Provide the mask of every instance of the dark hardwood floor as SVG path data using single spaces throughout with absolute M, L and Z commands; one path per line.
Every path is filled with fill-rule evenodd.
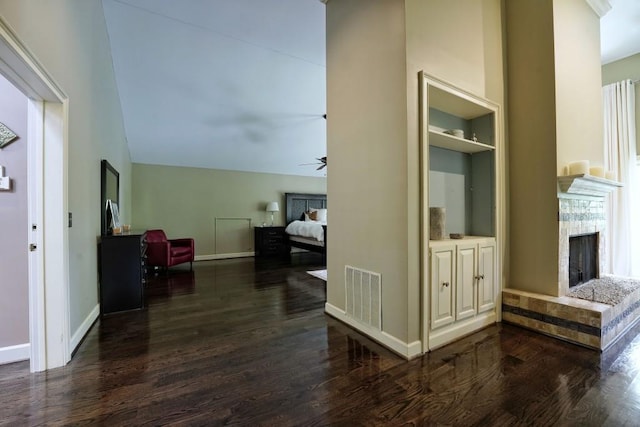
M 519 425 L 640 426 L 640 339 L 630 335 L 607 353 L 600 353 L 508 325 L 496 325 L 412 361 L 406 361 L 323 313 L 326 284 L 304 272 L 322 267 L 320 255 L 294 257 L 292 261 L 265 261 L 255 265 L 253 258 L 195 263 L 193 273 L 178 268 L 149 282 L 147 310 L 110 315 L 96 323 L 67 367 L 30 375 L 27 362 L 0 366 L 0 425 L 270 425 L 277 426 L 340 425 L 406 425 L 503 426 Z

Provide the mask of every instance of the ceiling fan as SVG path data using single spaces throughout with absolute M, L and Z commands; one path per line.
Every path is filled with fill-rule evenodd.
M 327 165 L 327 156 L 322 156 L 324 157 L 317 158 L 315 159 L 319 162 L 317 163 L 313 163 L 301 164 L 301 166 L 308 165 L 319 165 L 316 170 L 320 170 L 326 167 Z
M 324 157 L 316 158 L 316 160 L 320 163 L 314 163 L 300 164 L 303 165 L 319 165 L 316 170 L 320 170 L 326 167 L 327 165 L 327 156 L 322 156 Z M 322 117 L 326 120 L 327 116 L 326 112 Z

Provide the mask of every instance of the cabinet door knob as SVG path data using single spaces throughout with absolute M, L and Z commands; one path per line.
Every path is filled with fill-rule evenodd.
M 443 284 L 441 284 L 445 287 L 448 287 L 449 286 L 449 282 L 443 282 Z

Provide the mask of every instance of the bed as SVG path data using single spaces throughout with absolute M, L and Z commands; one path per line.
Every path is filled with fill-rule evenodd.
M 311 210 L 322 209 L 327 209 L 327 198 L 325 194 L 285 193 L 285 197 L 287 232 L 290 246 L 299 248 L 314 252 L 321 253 L 326 256 L 327 238 L 327 227 L 326 222 L 313 225 L 309 224 L 293 224 L 295 221 L 304 222 L 305 214 Z M 305 235 L 295 234 L 295 231 L 306 228 L 312 232 Z M 295 225 L 299 225 L 299 228 L 294 228 Z M 314 234 L 315 238 L 309 235 Z

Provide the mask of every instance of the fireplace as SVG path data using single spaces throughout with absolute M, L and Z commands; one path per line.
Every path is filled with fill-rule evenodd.
M 503 289 L 502 311 L 503 321 L 523 326 L 546 334 L 601 350 L 608 348 L 632 325 L 640 318 L 640 288 L 627 296 L 624 301 L 614 306 L 567 296 L 570 286 L 596 278 L 609 271 L 607 263 L 607 221 L 605 196 L 622 185 L 606 179 L 584 175 L 558 177 L 558 286 L 556 295 L 546 293 L 542 294 L 516 289 Z
M 565 296 L 570 287 L 596 277 L 600 277 L 600 272 L 608 271 L 606 253 L 606 227 L 605 204 L 604 200 L 559 197 L 559 257 L 558 296 Z M 586 261 L 584 253 L 574 255 L 571 262 L 571 245 L 580 247 L 587 246 L 595 253 L 586 256 L 591 258 L 587 266 L 583 265 Z M 592 262 L 595 257 L 595 266 Z
M 598 261 L 599 243 L 598 245 L 599 233 L 590 233 L 588 234 L 569 236 L 569 288 L 599 277 Z

